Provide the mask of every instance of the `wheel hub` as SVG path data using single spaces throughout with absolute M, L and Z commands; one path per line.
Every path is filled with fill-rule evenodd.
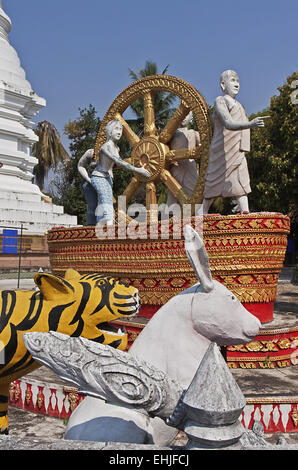
M 146 178 L 136 175 L 139 180 L 148 182 L 157 180 L 159 178 L 161 171 L 165 168 L 166 162 L 166 155 L 169 150 L 167 146 L 159 142 L 158 139 L 153 136 L 143 138 L 139 143 L 137 143 L 134 147 L 131 154 L 132 160 L 132 164 L 137 167 L 144 166 L 151 174 L 150 178 Z

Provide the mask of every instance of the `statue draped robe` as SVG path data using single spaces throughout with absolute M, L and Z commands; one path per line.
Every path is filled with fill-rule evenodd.
M 220 196 L 225 197 L 237 197 L 246 195 L 251 192 L 250 181 L 245 153 L 244 152 L 250 150 L 250 129 L 240 130 L 230 130 L 226 128 L 215 110 L 214 121 L 214 130 L 209 152 L 209 160 L 205 180 L 204 198 L 209 199 Z M 242 122 L 248 120 L 245 110 L 241 104 L 234 99 L 232 103 L 223 96 L 216 99 L 221 101 L 227 108 L 232 120 Z
M 196 160 L 192 159 L 187 160 L 181 160 L 177 165 L 173 165 L 170 171 L 172 175 L 181 185 L 184 191 L 187 195 L 191 195 L 197 183 L 198 173 Z M 175 133 L 170 143 L 170 150 L 189 149 L 194 148 L 199 145 L 200 140 L 199 133 L 192 129 L 190 129 L 186 128 L 179 128 Z M 169 190 L 166 205 L 170 206 L 179 202 Z

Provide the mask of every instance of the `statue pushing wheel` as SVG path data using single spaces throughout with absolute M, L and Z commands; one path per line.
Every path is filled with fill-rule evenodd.
M 204 99 L 195 87 L 178 78 L 166 75 L 155 75 L 142 78 L 134 82 L 120 93 L 109 108 L 101 124 L 96 141 L 94 151 L 88 151 L 88 156 L 83 156 L 79 164 L 79 171 L 84 178 L 91 183 L 94 188 L 101 197 L 98 201 L 97 212 L 100 205 L 108 204 L 112 197 L 112 169 L 115 164 L 133 171 L 133 177 L 122 195 L 126 197 L 127 205 L 142 183 L 146 188 L 146 207 L 149 212 L 151 204 L 157 204 L 157 184 L 162 181 L 180 204 L 190 204 L 194 211 L 194 205 L 202 203 L 205 175 L 208 163 L 208 151 L 211 138 L 211 128 L 208 113 L 208 107 Z M 200 139 L 200 143 L 192 148 L 188 146 L 174 150 L 170 148 L 170 142 L 183 121 L 191 111 L 197 124 Z M 154 101 L 154 94 L 161 91 L 175 95 L 181 103 L 162 129 L 158 129 L 155 122 Z M 195 159 L 198 163 L 198 175 L 196 184 L 191 194 L 185 192 L 184 188 L 170 171 L 172 166 L 182 161 Z M 142 136 L 137 135 L 123 117 L 124 112 L 134 101 L 143 97 L 144 115 L 144 131 Z M 111 135 L 107 135 L 107 131 L 114 121 L 118 121 L 121 125 L 121 129 L 131 148 L 131 155 L 127 160 L 121 160 L 117 143 L 122 133 L 113 130 Z M 108 214 L 101 212 L 95 221 L 111 223 L 112 211 L 108 207 Z M 85 163 L 93 158 L 95 167 L 90 178 L 87 172 Z M 106 178 L 105 182 L 98 178 Z

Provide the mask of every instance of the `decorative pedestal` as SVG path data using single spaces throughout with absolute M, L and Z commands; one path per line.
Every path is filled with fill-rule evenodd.
M 161 223 L 157 227 L 155 239 L 150 237 L 149 226 L 144 238 L 134 239 L 121 239 L 116 226 L 115 236 L 111 239 L 97 239 L 94 227 L 58 228 L 51 229 L 48 234 L 48 241 L 50 260 L 53 273 L 63 276 L 66 269 L 71 267 L 77 269 L 80 273 L 97 272 L 108 275 L 133 285 L 139 289 L 141 301 L 141 310 L 139 316 L 149 318 L 165 303 L 180 292 L 197 282 L 191 266 L 185 254 L 182 225 L 177 228 L 171 219 L 169 229 L 169 236 L 166 240 L 162 236 Z M 227 216 L 213 215 L 204 216 L 203 225 L 203 238 L 209 258 L 213 278 L 221 282 L 235 294 L 248 310 L 259 318 L 261 322 L 270 322 L 273 318 L 273 306 L 276 296 L 278 276 L 284 261 L 290 222 L 288 217 L 278 213 L 255 213 L 246 215 Z M 195 227 L 200 223 L 198 218 L 193 217 L 189 222 Z

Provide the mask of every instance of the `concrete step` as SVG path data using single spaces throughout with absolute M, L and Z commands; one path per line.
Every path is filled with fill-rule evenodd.
M 74 219 L 75 221 L 77 217 L 62 213 L 63 214 L 58 214 L 50 211 L 35 211 L 28 207 L 26 210 L 16 209 L 9 209 L 0 208 L 0 217 L 1 223 L 6 220 L 7 221 L 21 221 L 31 223 L 47 223 L 51 224 L 60 223 L 62 226 L 64 222 L 65 223 L 74 224 Z
M 43 201 L 33 201 L 29 202 L 29 201 L 10 200 L 6 200 L 0 199 L 0 211 L 3 209 L 26 211 L 28 210 L 38 212 L 53 213 L 60 214 L 64 214 L 64 210 L 63 206 L 59 206 L 54 204 L 47 203 Z

